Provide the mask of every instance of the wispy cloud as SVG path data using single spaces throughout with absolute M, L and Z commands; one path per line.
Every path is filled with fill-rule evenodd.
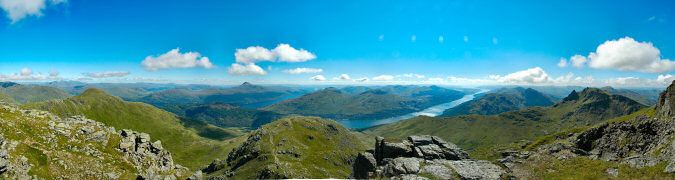
M 128 71 L 115 71 L 113 72 L 109 72 L 91 73 L 83 73 L 83 75 L 84 75 L 91 78 L 100 78 L 117 77 L 123 77 L 128 75 L 131 73 Z
M 319 73 L 323 72 L 323 69 L 305 68 L 298 68 L 294 69 L 289 69 L 282 71 L 289 74 L 294 74 L 311 73 Z
M 43 0 L 0 0 L 0 7 L 6 12 L 7 16 L 11 21 L 12 24 L 16 23 L 16 22 L 29 16 L 34 16 L 39 17 L 43 15 L 42 10 L 44 10 L 47 6 L 51 6 L 56 5 L 63 3 L 67 3 L 67 0 L 51 0 L 47 1 Z

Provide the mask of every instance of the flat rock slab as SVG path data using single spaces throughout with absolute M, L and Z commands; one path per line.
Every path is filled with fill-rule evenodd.
M 446 161 L 445 163 L 454 169 L 462 179 L 480 180 L 489 179 L 500 179 L 506 172 L 500 167 L 488 161 L 482 160 L 462 160 L 458 161 Z

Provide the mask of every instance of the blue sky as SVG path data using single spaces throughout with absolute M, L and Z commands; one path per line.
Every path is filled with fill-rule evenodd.
M 459 84 L 525 84 L 638 85 L 659 86 L 674 78 L 670 75 L 675 67 L 669 60 L 675 58 L 675 3 L 668 1 L 433 1 L 228 1 L 147 0 L 88 1 L 82 0 L 33 0 L 27 5 L 16 5 L 17 0 L 0 0 L 3 18 L 0 18 L 0 79 L 19 81 L 82 80 L 94 82 L 124 82 L 131 81 L 230 84 L 238 84 L 244 81 L 268 84 Z M 249 63 L 236 62 L 235 51 L 257 46 L 271 51 L 280 44 L 287 44 L 297 52 L 309 53 L 314 56 L 295 62 L 280 60 L 283 55 L 276 53 L 273 60 L 254 60 L 253 65 L 261 68 L 247 73 L 232 73 L 227 70 L 236 63 L 246 67 Z M 140 64 L 147 58 L 156 58 L 158 63 L 164 63 L 161 55 L 180 47 L 179 53 L 195 52 L 208 59 L 211 66 L 172 66 L 152 71 Z M 568 60 L 577 53 L 587 59 L 586 65 L 559 67 L 560 57 Z M 638 52 L 623 52 L 620 47 L 649 44 L 659 52 L 650 51 L 650 47 Z M 592 58 L 588 54 L 609 41 L 616 41 L 617 45 L 608 44 L 609 50 Z M 283 71 L 297 68 L 312 68 L 314 73 L 289 74 Z M 334 79 L 342 74 L 349 75 L 349 79 Z M 20 72 L 25 68 L 32 70 L 32 74 Z M 16 10 L 28 6 L 39 9 Z M 618 54 L 611 54 L 614 48 L 619 48 Z M 559 79 L 571 73 L 571 79 Z M 51 70 L 59 71 L 49 76 Z M 654 66 L 666 68 L 648 69 Z M 356 79 L 369 78 L 362 82 Z M 325 78 L 312 78 L 319 75 Z

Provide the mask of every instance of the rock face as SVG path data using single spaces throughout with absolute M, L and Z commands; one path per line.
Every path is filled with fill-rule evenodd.
M 407 140 L 387 139 L 380 137 L 376 137 L 375 149 L 360 153 L 357 157 L 353 166 L 353 172 L 352 177 L 357 179 L 380 178 L 403 179 L 425 179 L 429 176 L 440 179 L 499 179 L 506 176 L 506 172 L 499 166 L 487 161 L 470 159 L 467 153 L 453 144 L 435 136 L 421 135 L 419 136 L 409 136 Z
M 612 121 L 597 125 L 590 128 L 577 134 L 570 134 L 560 142 L 538 146 L 538 153 L 552 155 L 560 160 L 564 160 L 579 156 L 584 156 L 593 159 L 597 159 L 605 161 L 614 161 L 637 168 L 654 166 L 660 163 L 667 163 L 668 165 L 664 170 L 665 173 L 675 173 L 675 140 L 675 90 L 675 84 L 671 84 L 665 91 L 661 93 L 657 104 L 652 108 L 645 110 L 629 119 Z M 615 176 L 618 171 L 614 168 L 606 171 L 610 175 Z M 518 157 L 511 156 L 501 160 L 513 159 Z M 505 163 L 506 167 L 510 166 Z
M 120 131 L 119 133 L 122 138 L 119 148 L 128 158 L 134 165 L 135 163 L 137 169 L 143 169 L 143 167 L 147 167 L 143 173 L 142 171 L 139 177 L 145 179 L 163 179 L 159 172 L 167 172 L 176 169 L 187 169 L 175 166 L 169 151 L 163 149 L 160 141 L 151 142 L 148 134 L 125 129 Z
M 0 106 L 0 179 L 161 179 L 184 179 L 191 175 L 187 168 L 174 164 L 170 153 L 162 148 L 161 142 L 157 141 L 153 143 L 147 134 L 128 130 L 117 131 L 113 128 L 81 116 L 77 116 L 62 119 L 47 112 L 31 110 L 24 110 L 8 106 Z
M 656 114 L 661 117 L 670 117 L 675 115 L 675 80 L 674 83 L 669 86 L 665 91 L 661 93 L 658 99 L 656 106 L 655 105 Z

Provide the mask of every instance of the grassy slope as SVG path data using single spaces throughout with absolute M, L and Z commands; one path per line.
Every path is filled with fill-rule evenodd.
M 651 98 L 636 92 L 630 90 L 622 89 L 615 89 L 611 87 L 607 86 L 607 87 L 600 88 L 612 94 L 615 94 L 624 96 L 634 100 L 642 104 L 646 105 L 651 106 L 656 104 L 656 98 Z
M 0 103 L 15 104 L 16 102 L 13 98 L 1 92 L 0 93 Z
M 618 179 L 671 179 L 675 178 L 675 174 L 667 174 L 663 172 L 668 163 L 663 162 L 651 167 L 637 168 L 631 167 L 627 164 L 623 164 L 613 161 L 604 161 L 596 159 L 590 159 L 586 157 L 576 157 L 566 161 L 547 156 L 543 156 L 538 158 L 528 160 L 520 165 L 530 173 L 530 179 L 602 179 L 607 178 L 607 173 L 604 171 L 609 168 L 614 168 L 618 169 Z M 569 143 L 567 137 L 571 134 L 578 134 L 591 127 L 589 126 L 582 126 L 572 128 L 549 135 L 540 137 L 527 146 L 523 146 L 520 150 L 534 150 L 542 145 L 560 142 L 561 143 Z M 610 122 L 615 123 L 627 121 L 639 115 L 645 114 L 653 118 L 654 114 L 654 107 L 649 107 L 628 115 L 604 121 L 592 126 L 597 126 L 605 122 Z M 515 150 L 520 148 L 511 148 Z
M 232 164 L 241 161 L 247 162 L 241 166 L 236 168 L 233 179 L 254 179 L 266 169 L 273 171 L 282 177 L 271 177 L 274 178 L 347 178 L 352 171 L 351 167 L 349 163 L 364 147 L 356 136 L 352 134 L 345 128 L 336 122 L 313 117 L 294 117 L 280 120 L 270 123 L 251 133 L 252 136 L 259 135 L 260 139 L 249 144 L 247 148 L 258 150 L 259 154 L 256 158 L 248 161 L 242 157 L 236 159 Z M 302 153 L 297 157 L 291 154 L 278 154 L 279 151 Z M 220 175 L 216 173 L 212 175 Z
M 180 164 L 193 169 L 197 169 L 207 164 L 217 157 L 225 156 L 236 143 L 239 139 L 224 141 L 221 140 L 234 138 L 242 135 L 238 132 L 224 129 L 192 121 L 182 121 L 173 114 L 143 103 L 127 102 L 96 89 L 91 89 L 78 96 L 74 96 L 65 100 L 58 100 L 39 103 L 31 103 L 24 105 L 24 109 L 40 109 L 49 111 L 59 116 L 64 117 L 75 115 L 84 115 L 88 118 L 98 121 L 118 129 L 130 129 L 141 132 L 145 132 L 149 134 L 154 138 L 161 140 L 164 146 L 173 153 L 174 159 Z
M 70 97 L 71 95 L 65 91 L 61 90 L 57 88 L 47 86 L 25 85 L 15 85 L 8 87 L 4 88 L 0 88 L 0 92 L 2 92 L 10 96 L 16 101 L 20 103 L 39 102 L 57 99 L 64 99 Z
M 415 134 L 429 134 L 438 136 L 455 143 L 461 147 L 470 150 L 480 150 L 484 148 L 489 148 L 494 145 L 513 143 L 523 139 L 535 139 L 541 136 L 578 126 L 594 124 L 606 120 L 630 114 L 647 107 L 622 96 L 613 96 L 603 91 L 591 88 L 575 94 L 580 97 L 577 101 L 573 95 L 551 107 L 534 107 L 518 111 L 511 111 L 496 115 L 464 115 L 446 118 L 436 118 L 422 116 L 400 121 L 392 124 L 371 128 L 364 131 L 366 134 L 400 138 Z
M 260 126 L 276 120 L 281 119 L 284 115 L 268 111 L 246 108 L 219 103 L 213 103 L 211 104 L 167 104 L 157 106 L 160 108 L 181 116 L 197 119 L 220 127 L 241 127 L 245 128 L 256 129 Z

